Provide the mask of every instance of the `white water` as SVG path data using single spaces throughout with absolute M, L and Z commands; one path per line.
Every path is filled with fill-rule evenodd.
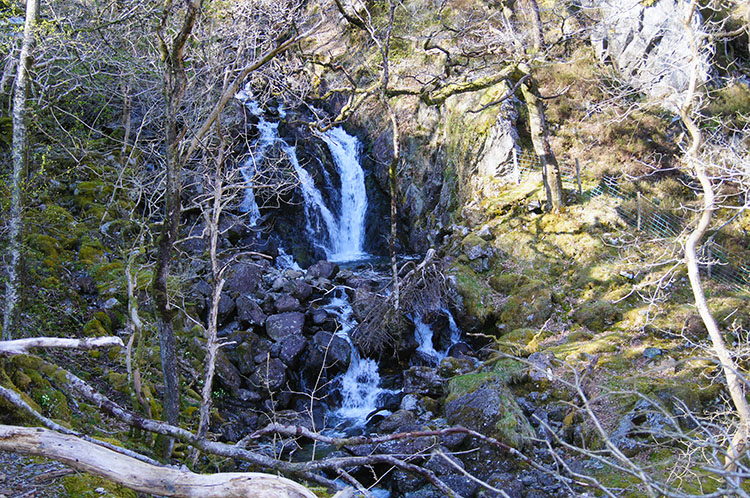
M 322 138 L 328 146 L 340 175 L 341 185 L 341 216 L 331 232 L 331 251 L 328 255 L 328 259 L 334 261 L 351 261 L 359 259 L 365 256 L 363 249 L 365 218 L 367 203 L 364 174 L 360 164 L 360 143 L 356 137 L 348 134 L 342 127 L 336 127 L 323 134 Z
M 336 418 L 343 419 L 354 425 L 364 425 L 367 416 L 377 409 L 377 398 L 385 391 L 379 387 L 380 381 L 380 376 L 377 363 L 372 359 L 362 358 L 349 337 L 349 333 L 354 327 L 353 311 L 344 292 L 342 296 L 336 295 L 324 308 L 336 314 L 341 328 L 335 334 L 347 340 L 351 348 L 351 360 L 347 371 L 337 379 L 338 385 L 342 398 L 342 405 L 331 414 Z
M 278 134 L 278 124 L 265 119 L 263 111 L 246 89 L 236 95 L 258 120 L 257 127 L 259 135 L 252 148 L 250 158 L 242 164 L 241 171 L 247 186 L 241 208 L 249 214 L 250 224 L 255 225 L 261 216 L 252 187 L 254 178 L 268 150 L 276 144 L 285 153 L 293 167 L 300 183 L 300 191 L 303 197 L 307 232 L 311 241 L 325 251 L 327 259 L 338 262 L 351 261 L 363 258 L 366 254 L 363 250 L 367 201 L 364 177 L 359 158 L 361 146 L 357 138 L 349 134 L 341 127 L 333 128 L 320 136 L 328 146 L 339 174 L 341 184 L 339 216 L 328 206 L 309 172 L 300 165 L 295 147 L 286 143 Z M 327 173 L 323 168 L 325 183 L 332 184 Z M 283 117 L 287 113 L 279 106 L 279 115 Z
M 422 356 L 435 365 L 439 365 L 442 360 L 447 357 L 451 347 L 459 342 L 461 338 L 461 332 L 456 323 L 452 315 L 448 309 L 442 307 L 441 311 L 448 317 L 450 334 L 450 345 L 445 350 L 439 351 L 435 349 L 433 341 L 434 332 L 430 326 L 423 321 L 423 317 L 419 314 L 415 314 L 413 321 L 415 325 L 415 339 L 418 344 L 417 351 L 422 353 Z

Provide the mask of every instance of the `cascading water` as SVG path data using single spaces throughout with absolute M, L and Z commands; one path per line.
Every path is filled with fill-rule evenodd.
M 335 335 L 342 337 L 349 343 L 351 350 L 351 358 L 348 370 L 335 381 L 342 397 L 342 405 L 331 414 L 336 418 L 345 420 L 354 425 L 361 425 L 365 423 L 368 415 L 377 409 L 377 400 L 384 390 L 380 388 L 380 377 L 377 363 L 373 359 L 362 358 L 349 337 L 349 332 L 354 328 L 353 310 L 344 292 L 339 290 L 337 295 L 323 308 L 337 316 L 340 328 Z
M 248 187 L 241 208 L 249 214 L 251 224 L 256 224 L 260 214 L 252 187 L 253 179 L 269 149 L 276 145 L 287 156 L 297 176 L 304 203 L 307 231 L 311 241 L 325 251 L 328 260 L 340 262 L 357 260 L 367 255 L 363 250 L 367 201 L 364 176 L 359 159 L 361 146 L 357 138 L 349 134 L 340 126 L 321 134 L 322 140 L 327 144 L 337 169 L 341 185 L 341 204 L 338 209 L 328 206 L 309 172 L 300 165 L 295 148 L 284 141 L 278 134 L 278 124 L 265 119 L 263 111 L 246 90 L 239 93 L 237 98 L 244 101 L 246 108 L 258 118 L 257 127 L 259 135 L 253 146 L 251 157 L 241 165 L 241 172 Z M 279 107 L 279 115 L 283 117 L 286 113 Z M 331 178 L 324 178 L 330 184 Z
M 449 310 L 445 308 L 441 308 L 441 312 L 446 315 L 448 322 L 448 326 L 450 333 L 449 342 L 449 346 L 442 350 L 436 350 L 433 342 L 434 332 L 431 326 L 423 321 L 423 317 L 420 313 L 413 316 L 413 321 L 415 325 L 415 338 L 418 344 L 417 352 L 421 353 L 422 358 L 426 359 L 430 363 L 434 365 L 439 365 L 442 360 L 447 357 L 451 347 L 459 342 L 461 338 L 461 332 Z
M 336 127 L 323 134 L 322 138 L 328 146 L 340 175 L 341 183 L 341 215 L 331 234 L 331 253 L 328 258 L 335 261 L 351 261 L 361 259 L 365 254 L 363 250 L 365 218 L 367 207 L 367 201 L 363 170 L 360 165 L 360 144 L 357 138 L 348 134 L 340 127 Z

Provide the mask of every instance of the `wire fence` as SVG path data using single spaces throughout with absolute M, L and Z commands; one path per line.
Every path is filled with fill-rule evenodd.
M 675 213 L 660 206 L 657 201 L 650 200 L 633 189 L 621 184 L 619 177 L 605 175 L 596 186 L 585 191 L 582 189 L 580 167 L 576 160 L 576 164 L 559 164 L 563 185 L 578 191 L 585 200 L 604 195 L 619 199 L 621 202 L 613 208 L 624 222 L 639 231 L 658 238 L 675 238 L 687 228 L 686 212 Z M 700 249 L 700 264 L 702 272 L 711 279 L 745 294 L 750 293 L 750 265 L 738 261 L 716 242 L 710 238 Z M 542 166 L 538 157 L 529 150 L 513 154 L 513 173 L 516 184 L 531 178 L 542 171 Z

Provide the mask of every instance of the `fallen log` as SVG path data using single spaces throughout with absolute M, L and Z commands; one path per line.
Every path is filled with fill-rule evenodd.
M 34 348 L 56 348 L 86 350 L 95 348 L 118 347 L 124 347 L 122 340 L 118 337 L 101 337 L 95 338 L 77 339 L 50 337 L 38 337 L 34 338 L 21 339 L 4 341 L 0 341 L 0 355 L 11 355 L 24 354 Z
M 143 493 L 179 498 L 316 498 L 314 494 L 303 486 L 285 478 L 263 473 L 231 473 L 197 474 L 186 470 L 152 465 L 73 436 L 42 428 L 34 428 L 0 425 L 0 450 L 45 457 L 59 461 L 77 470 L 89 473 Z

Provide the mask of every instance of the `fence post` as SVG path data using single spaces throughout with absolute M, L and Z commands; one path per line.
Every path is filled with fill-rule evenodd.
M 514 179 L 516 184 L 520 184 L 521 182 L 521 177 L 519 167 L 516 147 L 513 147 L 512 150 L 513 169 L 514 173 Z
M 577 181 L 578 190 L 579 196 L 582 196 L 582 189 L 580 171 L 580 166 L 579 159 L 575 158 L 576 177 Z
M 637 193 L 637 230 L 641 232 L 642 218 L 642 200 L 641 193 L 639 190 Z

